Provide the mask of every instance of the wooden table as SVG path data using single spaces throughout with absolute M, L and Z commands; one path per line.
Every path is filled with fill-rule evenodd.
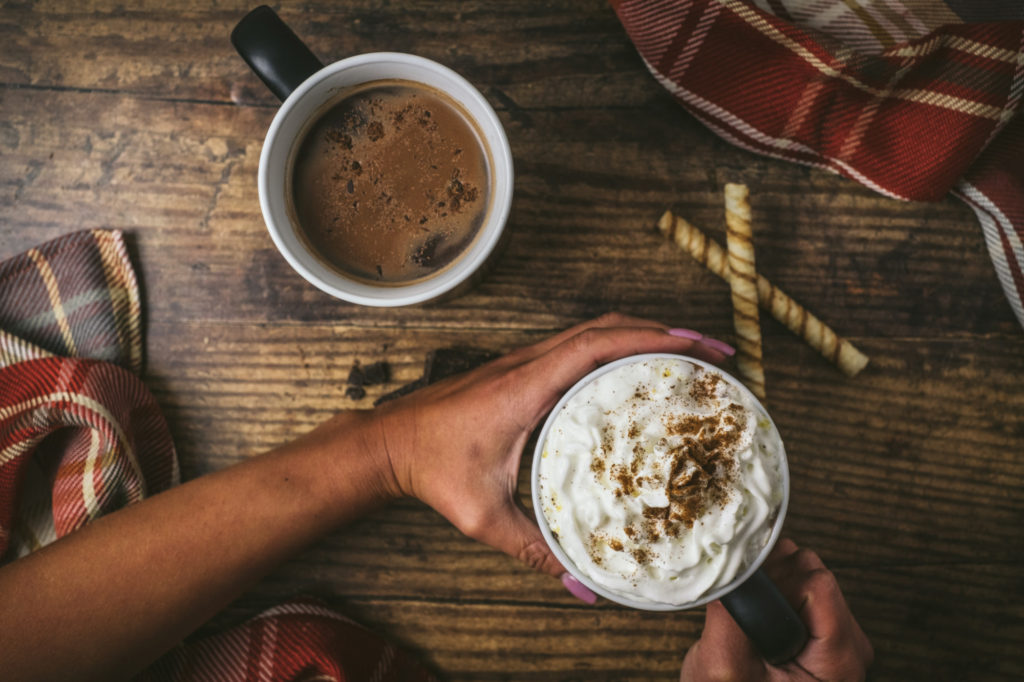
M 278 104 L 233 51 L 228 32 L 250 6 L 229 0 L 210 10 L 205 3 L 86 3 L 10 4 L 0 8 L 0 253 L 5 257 L 75 229 L 102 227 L 125 230 L 144 290 L 148 384 L 165 410 L 187 479 L 238 462 L 304 432 L 337 410 L 368 407 L 376 397 L 418 377 L 428 351 L 454 345 L 505 351 L 611 309 L 734 339 L 727 286 L 661 238 L 653 224 L 668 207 L 723 238 L 722 185 L 743 181 L 752 188 L 759 270 L 872 356 L 869 368 L 849 380 L 773 320 L 764 323 L 768 403 L 787 444 L 794 481 L 786 534 L 818 551 L 835 573 L 877 651 L 876 679 L 1019 679 L 1024 673 L 1024 542 L 1024 336 L 1001 292 L 973 214 L 961 203 L 909 204 L 890 200 L 837 176 L 751 155 L 728 145 L 690 118 L 648 74 L 611 10 L 601 2 L 413 2 L 285 3 L 279 13 L 324 61 L 377 49 L 414 52 L 452 66 L 477 85 L 497 110 L 512 143 L 517 175 L 508 246 L 492 273 L 470 293 L 447 303 L 391 310 L 366 308 L 337 301 L 306 284 L 276 252 L 260 216 L 255 176 L 262 140 Z M 701 632 L 703 612 L 655 614 L 575 601 L 554 581 L 463 537 L 426 506 L 407 500 L 340 531 L 278 569 L 218 620 L 218 626 L 299 591 L 321 594 L 341 610 L 413 648 L 445 678 L 455 680 L 675 679 L 683 653 Z M 393 379 L 357 403 L 345 397 L 345 380 L 354 362 L 388 361 Z

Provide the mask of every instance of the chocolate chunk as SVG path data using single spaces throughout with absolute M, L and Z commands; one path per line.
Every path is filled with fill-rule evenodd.
M 375 406 L 405 395 L 427 385 L 454 375 L 471 370 L 499 357 L 499 353 L 477 348 L 441 348 L 427 354 L 423 376 L 416 380 L 380 397 L 374 402 Z
M 357 360 L 350 371 L 347 381 L 348 385 L 357 386 L 375 385 L 385 383 L 389 380 L 390 376 L 389 366 L 386 362 L 382 361 L 377 362 L 364 366 Z
M 390 369 L 388 364 L 382 360 L 363 367 L 364 385 L 376 385 L 388 382 L 390 378 Z

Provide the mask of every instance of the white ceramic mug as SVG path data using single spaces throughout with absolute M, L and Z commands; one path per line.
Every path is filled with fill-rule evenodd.
M 790 479 L 785 452 L 780 437 L 777 444 L 781 459 L 779 473 L 781 499 L 768 540 L 755 559 L 729 583 L 711 591 L 691 603 L 675 605 L 628 598 L 598 584 L 579 568 L 561 547 L 544 514 L 540 491 L 541 459 L 552 424 L 565 406 L 579 391 L 600 377 L 618 368 L 647 360 L 672 359 L 684 361 L 716 374 L 743 394 L 761 418 L 767 419 L 774 434 L 779 434 L 770 416 L 754 395 L 737 379 L 716 366 L 692 357 L 662 353 L 629 356 L 604 365 L 585 376 L 566 392 L 548 415 L 537 439 L 531 474 L 532 499 L 537 522 L 550 549 L 566 570 L 589 589 L 611 601 L 633 608 L 654 611 L 676 611 L 694 608 L 719 599 L 766 659 L 773 663 L 780 663 L 791 659 L 802 649 L 807 639 L 806 627 L 760 568 L 780 536 L 789 501 Z
M 410 54 L 385 52 L 357 55 L 324 66 L 269 7 L 264 6 L 250 12 L 232 32 L 232 43 L 250 66 L 283 102 L 266 135 L 259 166 L 258 183 L 261 211 L 273 241 L 288 263 L 306 280 L 328 294 L 353 303 L 383 307 L 417 304 L 439 297 L 470 281 L 493 253 L 502 236 L 511 205 L 514 177 L 511 151 L 504 131 L 493 109 L 475 87 L 457 73 L 439 63 Z M 290 207 L 287 177 L 301 139 L 323 107 L 340 92 L 367 82 L 398 79 L 416 82 L 446 94 L 470 115 L 482 137 L 490 167 L 490 192 L 486 217 L 474 240 L 452 264 L 428 277 L 405 284 L 377 284 L 351 277 L 325 263 L 299 235 L 300 228 Z

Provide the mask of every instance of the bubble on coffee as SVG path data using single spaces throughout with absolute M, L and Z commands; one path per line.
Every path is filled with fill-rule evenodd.
M 404 284 L 433 274 L 455 261 L 472 243 L 487 215 L 490 177 L 488 157 L 478 128 L 461 106 L 439 91 L 410 81 L 390 80 L 361 85 L 338 95 L 304 136 L 293 161 L 290 192 L 295 214 L 305 240 L 324 261 L 348 275 L 378 283 Z
M 770 539 L 782 502 L 783 444 L 773 424 L 745 393 L 716 372 L 681 359 L 658 358 L 625 365 L 598 377 L 575 394 L 554 418 L 542 449 L 538 483 L 543 514 L 559 545 L 582 573 L 610 592 L 635 601 L 680 606 L 694 602 L 711 591 L 728 584 L 757 558 Z

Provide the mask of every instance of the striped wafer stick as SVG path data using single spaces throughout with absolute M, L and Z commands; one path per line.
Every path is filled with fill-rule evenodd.
M 834 331 L 762 276 L 757 275 L 757 294 L 760 305 L 770 311 L 772 315 L 838 367 L 846 376 L 853 377 L 868 364 L 869 359 L 847 340 L 837 335 Z M 725 251 L 720 245 L 686 220 L 666 211 L 659 221 L 658 227 L 662 234 L 671 239 L 683 250 L 714 273 L 728 282 L 731 278 Z
M 765 391 L 761 335 L 758 306 L 757 277 L 750 219 L 750 207 L 748 201 L 748 188 L 741 184 L 727 183 L 724 188 L 727 231 L 727 250 L 730 275 L 729 282 L 731 290 L 737 343 L 736 363 L 740 377 L 759 400 L 765 398 Z

